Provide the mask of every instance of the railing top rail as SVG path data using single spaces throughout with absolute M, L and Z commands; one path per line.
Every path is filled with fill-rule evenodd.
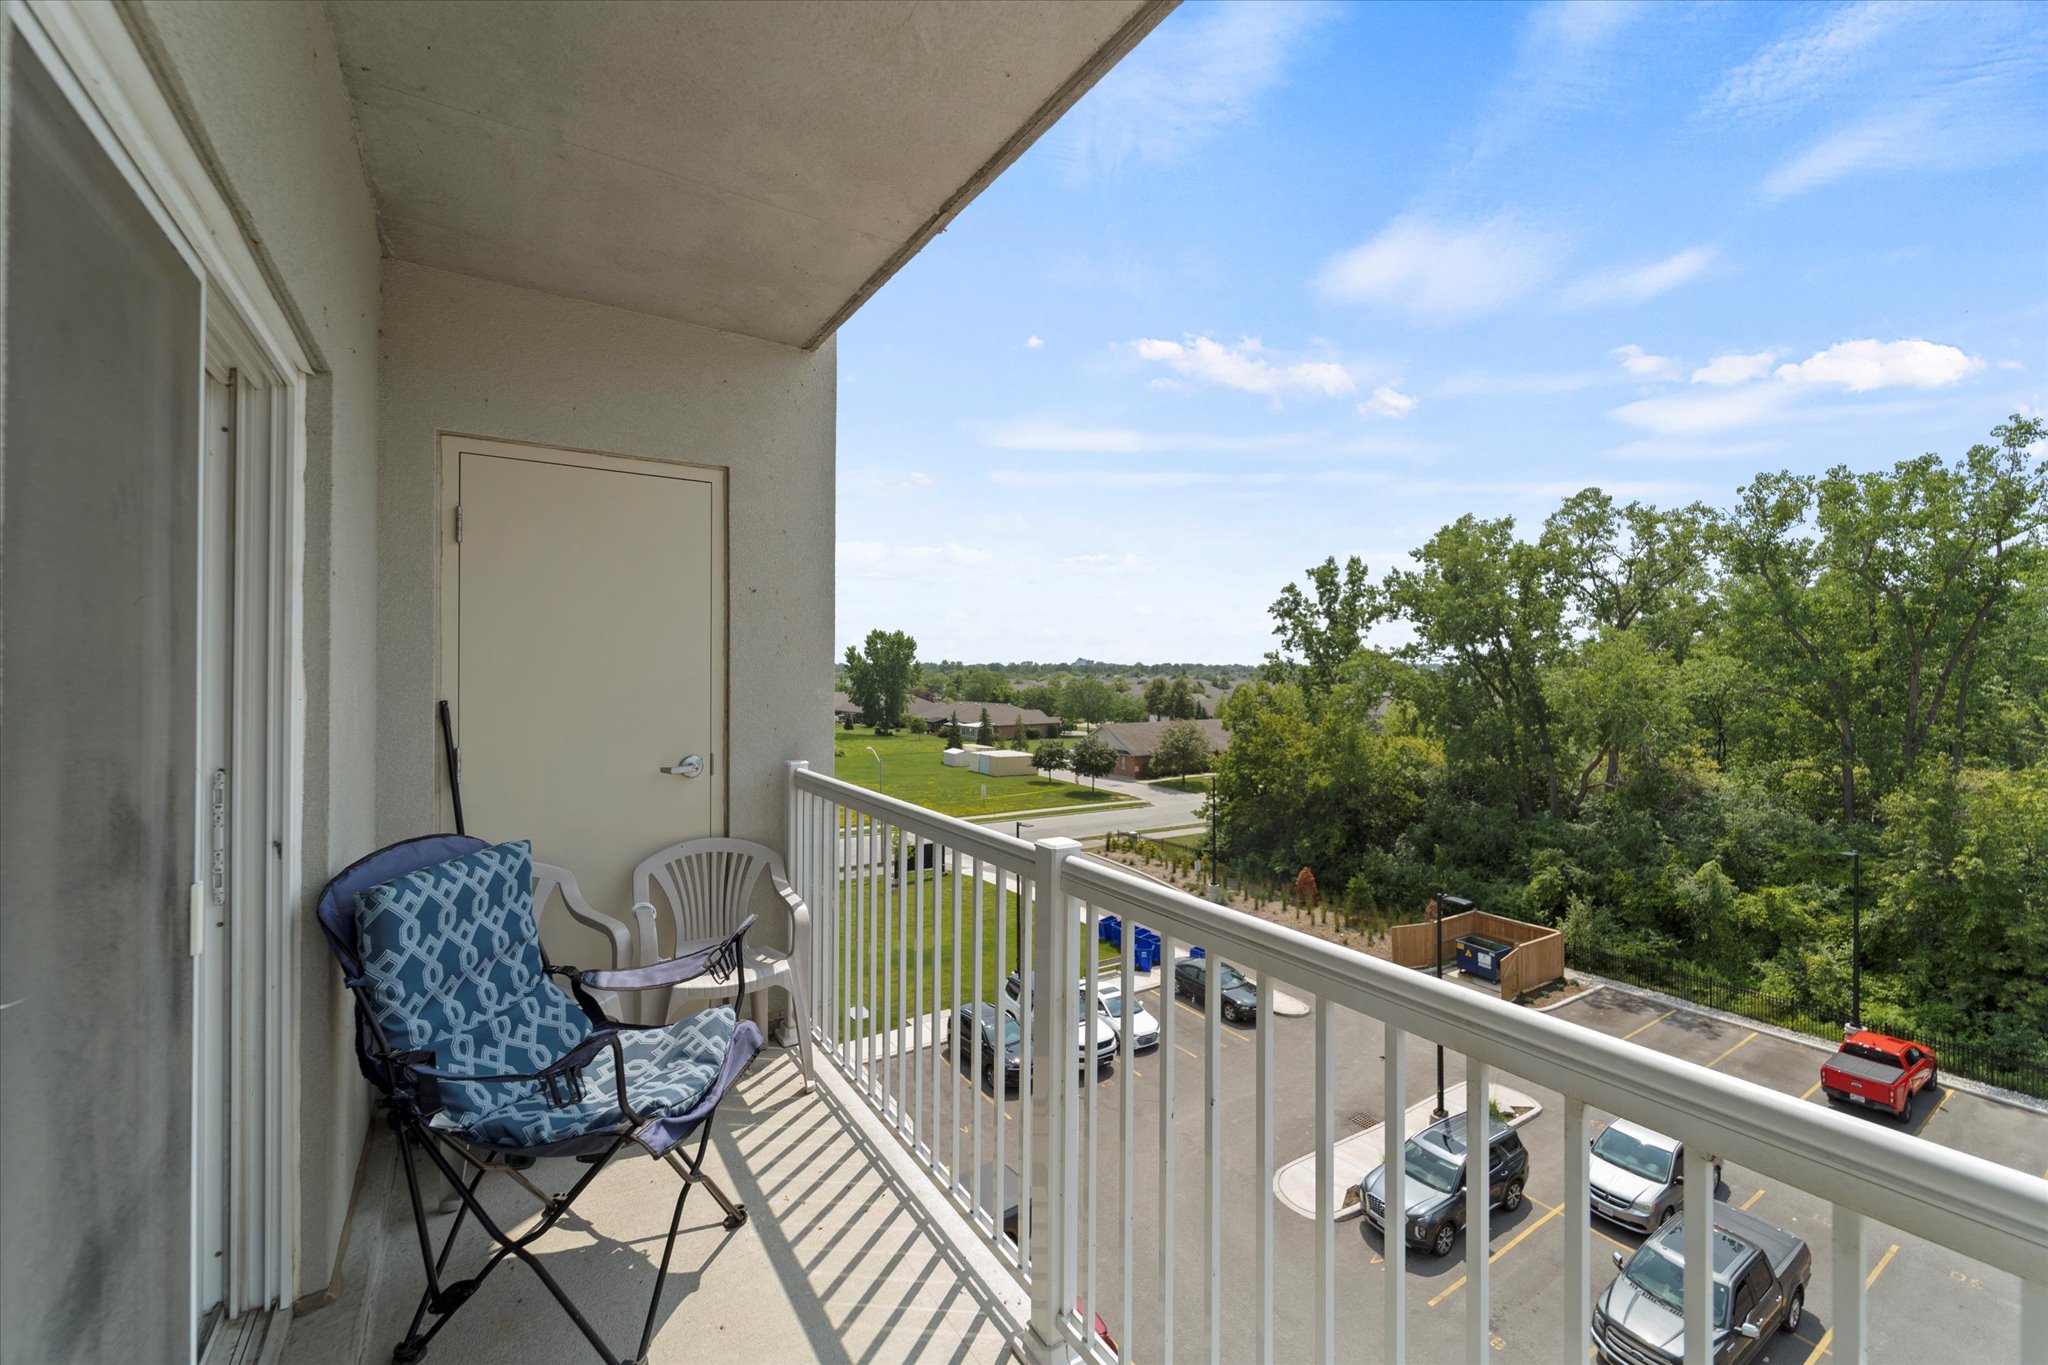
M 2048 1180 L 1953 1149 L 1863 1123 L 1775 1091 L 1394 965 L 1256 917 L 1223 908 L 1100 859 L 1070 858 L 1063 873 L 1068 893 L 1135 914 L 1146 924 L 1285 982 L 1604 1109 L 1699 1143 L 1719 1156 L 1768 1173 L 1881 1222 L 1903 1227 L 2033 1281 L 2048 1282 Z
M 1028 875 L 1036 868 L 1034 845 L 997 829 L 975 824 L 882 794 L 806 768 L 791 770 L 797 790 L 820 796 L 942 844 L 955 851 L 997 865 L 1010 872 Z

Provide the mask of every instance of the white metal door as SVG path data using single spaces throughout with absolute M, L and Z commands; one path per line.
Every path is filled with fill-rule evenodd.
M 208 374 L 205 383 L 204 457 L 201 476 L 201 627 L 198 830 L 194 1045 L 194 1312 L 203 1342 L 208 1319 L 221 1308 L 226 1292 L 227 1196 L 229 1177 L 228 1062 L 231 973 L 228 946 L 228 824 L 229 776 L 233 769 L 234 569 L 236 466 L 232 376 Z
M 629 917 L 631 868 L 669 842 L 721 833 L 724 825 L 724 509 L 721 471 L 474 442 L 456 442 L 451 450 L 457 497 L 455 671 L 452 687 L 461 753 L 461 790 L 469 833 L 494 840 L 531 838 L 538 859 L 568 867 L 599 911 Z M 608 967 L 609 944 L 554 909 L 543 923 L 544 941 L 556 961 Z

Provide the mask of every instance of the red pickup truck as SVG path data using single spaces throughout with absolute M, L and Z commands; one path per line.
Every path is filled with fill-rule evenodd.
M 1936 1081 L 1938 1074 L 1936 1053 L 1923 1045 L 1866 1030 L 1850 1033 L 1839 1049 L 1821 1068 L 1821 1084 L 1830 1103 L 1852 1102 L 1889 1111 L 1902 1123 L 1910 1121 L 1913 1096 Z

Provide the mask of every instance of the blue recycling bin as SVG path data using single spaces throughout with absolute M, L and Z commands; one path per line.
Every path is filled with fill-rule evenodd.
M 1133 965 L 1134 971 L 1141 974 L 1151 971 L 1154 964 L 1154 950 L 1150 945 L 1139 939 L 1134 951 L 1134 960 Z
M 1200 959 L 1205 957 L 1205 948 L 1198 946 L 1191 946 L 1188 955 L 1190 959 Z
M 1122 941 L 1122 924 L 1119 916 L 1106 914 L 1101 916 L 1098 922 L 1098 933 L 1100 941 L 1121 947 Z

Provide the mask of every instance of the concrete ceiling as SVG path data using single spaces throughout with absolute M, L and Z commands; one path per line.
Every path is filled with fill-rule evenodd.
M 807 348 L 821 341 L 1164 16 L 1174 0 L 779 0 L 616 3 L 611 0 L 329 0 L 387 252 L 405 260 Z

